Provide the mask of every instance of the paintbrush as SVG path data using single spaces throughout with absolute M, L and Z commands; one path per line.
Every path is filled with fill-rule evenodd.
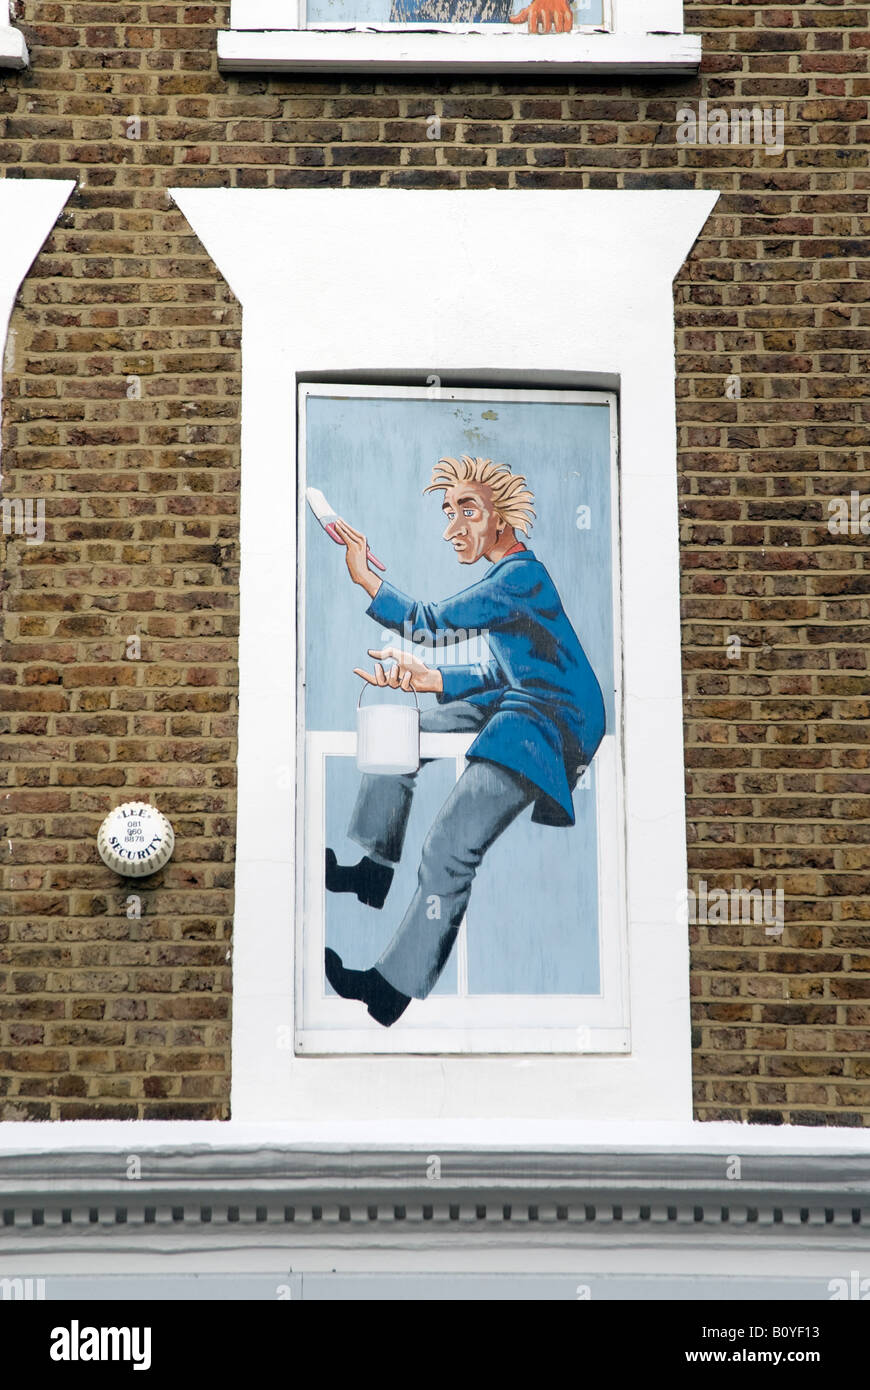
M 340 519 L 337 513 L 331 508 L 322 492 L 316 488 L 308 487 L 306 491 L 306 499 L 317 520 L 326 533 L 338 544 L 345 545 L 344 541 L 335 529 L 335 523 Z M 367 557 L 376 568 L 385 571 L 385 566 L 371 551 L 367 545 L 366 552 Z

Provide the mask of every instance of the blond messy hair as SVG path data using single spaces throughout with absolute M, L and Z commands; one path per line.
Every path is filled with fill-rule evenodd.
M 509 465 L 482 458 L 464 455 L 459 459 L 443 457 L 434 468 L 430 483 L 424 490 L 424 494 L 437 490 L 444 490 L 463 482 L 485 483 L 491 490 L 493 508 L 508 526 L 527 535 L 535 513 L 533 508 L 534 496 L 527 486 L 524 475 L 512 473 Z

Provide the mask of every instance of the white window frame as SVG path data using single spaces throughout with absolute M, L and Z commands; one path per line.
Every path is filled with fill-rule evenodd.
M 24 35 L 15 26 L 12 21 L 12 8 L 10 0 L 0 0 L 0 69 L 20 70 L 29 66 L 29 55 Z
M 242 447 L 238 795 L 233 962 L 232 1114 L 241 1122 L 304 1122 L 333 1132 L 363 1131 L 390 1116 L 400 1126 L 426 1120 L 429 1133 L 473 1115 L 479 1136 L 577 1115 L 588 1121 L 691 1119 L 688 929 L 680 916 L 687 876 L 680 633 L 673 280 L 719 195 L 708 191 L 473 191 L 172 189 L 172 196 L 243 305 Z M 620 398 L 620 434 L 626 863 L 632 1044 L 630 1055 L 382 1056 L 305 1057 L 295 1054 L 294 962 L 296 725 L 296 386 L 300 380 L 361 380 L 398 384 L 438 375 L 444 384 L 617 390 Z M 570 247 L 553 274 L 523 247 Z
M 701 39 L 684 33 L 682 0 L 604 0 L 601 25 L 576 24 L 571 34 L 530 35 L 523 26 L 479 24 L 399 25 L 387 23 L 317 22 L 309 26 L 305 19 L 306 0 L 232 0 L 229 30 L 218 33 L 218 64 L 222 70 L 327 71 L 359 72 L 374 68 L 382 71 L 443 73 L 473 71 L 581 74 L 585 72 L 684 74 L 698 71 L 701 60 Z
M 414 1001 L 403 1018 L 389 1030 L 366 1020 L 363 1008 L 324 992 L 323 955 L 325 944 L 325 893 L 323 874 L 325 839 L 325 763 L 327 756 L 356 756 L 356 735 L 352 732 L 306 731 L 304 724 L 305 582 L 305 527 L 298 527 L 299 545 L 297 712 L 297 767 L 305 767 L 307 782 L 297 793 L 297 861 L 305 870 L 297 875 L 296 930 L 297 1051 L 308 1056 L 329 1054 L 628 1053 L 630 1048 L 623 777 L 620 741 L 613 731 L 606 734 L 593 763 L 598 833 L 598 930 L 600 989 L 595 995 L 491 995 L 467 997 L 463 986 L 466 934 L 463 920 L 454 948 L 459 961 L 459 995 L 430 994 L 422 1007 Z M 613 630 L 616 725 L 623 729 L 617 400 L 613 392 L 442 387 L 438 398 L 449 401 L 517 401 L 606 405 L 609 411 Z M 304 516 L 306 477 L 306 406 L 308 398 L 336 395 L 382 399 L 430 399 L 434 388 L 308 383 L 299 385 L 297 516 Z M 465 764 L 463 756 L 474 737 L 456 734 L 421 734 L 421 757 L 454 759 L 458 778 Z

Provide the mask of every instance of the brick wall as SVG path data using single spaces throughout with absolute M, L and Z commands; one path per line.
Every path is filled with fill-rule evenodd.
M 700 1118 L 860 1126 L 870 1115 L 870 949 L 866 538 L 828 532 L 828 499 L 861 489 L 868 425 L 868 120 L 870 7 L 821 3 L 687 6 L 687 28 L 705 35 L 701 80 L 367 80 L 219 75 L 215 32 L 229 23 L 229 5 L 26 3 L 18 11 L 33 57 L 30 71 L 0 76 L 0 175 L 77 178 L 78 188 L 19 295 L 6 362 L 3 457 L 6 494 L 46 499 L 45 544 L 4 543 L 3 772 L 0 933 L 0 1118 L 227 1116 L 233 845 L 240 309 L 164 191 L 170 186 L 719 188 L 723 196 L 676 284 L 690 885 L 784 889 L 786 926 L 779 937 L 754 924 L 692 924 L 696 1115 Z M 97 824 L 119 798 L 149 795 L 173 818 L 179 842 L 170 866 L 140 886 L 141 917 L 127 917 L 130 886 L 102 868 L 94 844 Z M 699 102 L 783 109 L 786 150 L 677 143 L 676 111 Z M 427 138 L 427 116 L 441 116 L 441 140 Z M 141 659 L 127 659 L 131 635 L 141 636 Z

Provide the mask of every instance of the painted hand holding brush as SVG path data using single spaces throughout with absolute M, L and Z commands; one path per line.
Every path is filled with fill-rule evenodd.
M 368 548 L 365 536 L 353 529 L 335 513 L 320 490 L 310 487 L 306 489 L 307 501 L 319 523 L 333 541 L 346 546 L 346 563 L 352 579 L 374 597 L 380 587 L 381 582 L 369 567 L 369 562 L 381 571 L 385 571 L 385 566 Z
M 362 587 L 368 594 L 370 598 L 374 598 L 381 586 L 382 581 L 369 566 L 369 560 L 381 569 L 385 568 L 372 554 L 368 548 L 365 536 L 356 531 L 340 518 L 333 523 L 336 535 L 346 547 L 346 564 L 353 582 Z

